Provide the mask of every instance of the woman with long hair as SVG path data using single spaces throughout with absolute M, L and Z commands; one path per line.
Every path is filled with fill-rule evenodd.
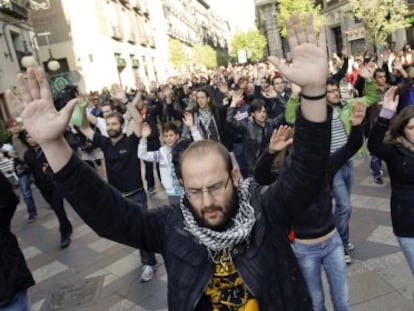
M 371 133 L 369 138 L 368 145 L 370 152 L 386 162 L 391 182 L 391 214 L 393 230 L 396 236 L 402 251 L 407 261 L 414 278 L 414 106 L 407 106 L 395 115 L 399 101 L 399 97 L 397 93 L 398 87 L 392 87 L 385 93 L 383 107 Z M 388 129 L 390 129 L 390 139 L 384 142 L 384 138 Z

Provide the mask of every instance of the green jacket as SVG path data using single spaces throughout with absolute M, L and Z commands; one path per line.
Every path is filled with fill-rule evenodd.
M 370 81 L 365 83 L 364 92 L 365 96 L 359 98 L 344 100 L 341 101 L 340 113 L 340 117 L 343 123 L 345 131 L 349 135 L 352 125 L 351 127 L 350 119 L 353 107 L 355 103 L 363 100 L 368 107 L 378 102 L 378 97 L 374 82 Z M 285 115 L 286 122 L 290 124 L 294 124 L 296 117 L 297 108 L 299 104 L 299 97 L 291 96 L 286 106 Z

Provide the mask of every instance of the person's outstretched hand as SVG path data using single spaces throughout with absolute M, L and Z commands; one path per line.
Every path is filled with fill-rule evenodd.
M 282 125 L 278 128 L 273 130 L 273 131 L 269 144 L 269 153 L 275 153 L 281 151 L 286 148 L 293 143 L 293 139 L 291 136 L 292 132 L 292 128 L 286 125 Z
M 313 26 L 313 19 L 311 15 L 306 16 L 306 31 L 303 26 L 298 14 L 294 13 L 290 19 L 286 19 L 285 21 L 289 44 L 293 62 L 291 66 L 282 62 L 281 59 L 275 56 L 269 56 L 268 60 L 289 80 L 302 87 L 302 92 L 309 96 L 314 96 L 321 95 L 321 91 L 325 90 L 328 73 L 328 63 L 326 41 L 326 33 L 324 25 L 320 27 L 318 40 L 316 37 Z
M 56 141 L 62 138 L 63 134 L 69 123 L 77 99 L 73 99 L 66 104 L 60 111 L 56 110 L 48 81 L 44 70 L 40 68 L 36 69 L 32 68 L 27 68 L 27 81 L 22 73 L 17 75 L 17 84 L 19 92 L 21 95 L 21 100 L 17 99 L 10 90 L 6 90 L 6 100 L 15 105 L 21 105 L 24 107 L 21 116 L 25 128 L 32 137 L 38 142 L 40 146 Z
M 397 109 L 399 102 L 398 86 L 394 86 L 390 88 L 387 91 L 384 96 L 383 107 L 395 112 L 397 111 Z
M 351 118 L 350 117 L 351 125 L 354 126 L 361 125 L 365 117 L 367 108 L 364 102 L 363 101 L 359 101 L 354 104 L 352 111 Z

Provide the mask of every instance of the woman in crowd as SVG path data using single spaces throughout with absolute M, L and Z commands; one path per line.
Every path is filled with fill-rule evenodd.
M 386 162 L 391 182 L 391 214 L 393 230 L 395 234 L 412 273 L 414 277 L 414 106 L 409 106 L 402 109 L 394 118 L 399 102 L 399 97 L 397 94 L 398 87 L 392 87 L 385 93 L 383 107 L 371 133 L 368 143 L 368 147 L 371 153 L 378 157 Z M 390 139 L 384 142 L 384 136 L 390 127 Z

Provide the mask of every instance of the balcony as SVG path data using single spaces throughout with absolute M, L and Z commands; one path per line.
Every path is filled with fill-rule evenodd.
M 122 34 L 119 27 L 112 25 L 111 30 L 111 37 L 116 40 L 121 41 L 122 39 Z
M 130 4 L 131 8 L 138 12 L 141 10 L 141 1 L 139 0 L 130 0 Z
M 25 5 L 25 1 L 21 0 L 0 0 L 0 12 L 2 12 L 17 19 L 22 20 L 27 20 L 29 15 L 29 11 L 27 5 Z

